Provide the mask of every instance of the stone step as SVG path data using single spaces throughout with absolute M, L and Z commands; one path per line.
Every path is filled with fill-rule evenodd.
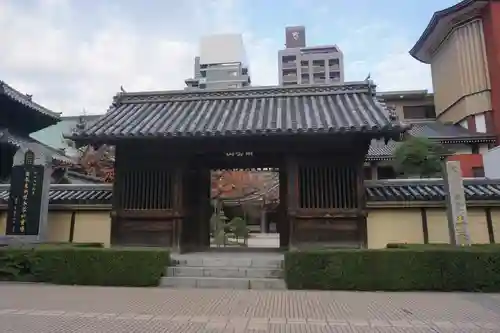
M 243 267 L 205 267 L 183 266 L 174 266 L 172 267 L 168 267 L 166 271 L 166 276 L 171 277 L 211 277 L 234 278 L 283 278 L 283 272 L 281 268 L 265 268 Z
M 276 268 L 281 269 L 283 264 L 283 260 L 279 258 L 233 258 L 210 258 L 202 257 L 182 258 L 176 259 L 174 256 L 173 261 L 174 265 L 178 266 L 193 267 L 236 267 L 241 268 L 245 267 L 260 268 Z
M 163 277 L 161 280 L 160 287 L 173 288 L 194 288 L 241 289 L 272 290 L 285 290 L 286 286 L 284 280 L 278 279 L 241 278 L 204 277 L 181 277 L 175 276 L 173 277 Z

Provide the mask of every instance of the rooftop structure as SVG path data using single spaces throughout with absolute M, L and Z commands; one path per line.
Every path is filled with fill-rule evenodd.
M 279 76 L 279 81 L 280 85 L 300 85 L 338 83 L 344 83 L 343 55 L 337 45 L 314 46 L 306 47 L 305 27 L 301 26 L 295 27 L 286 27 L 285 32 L 286 48 L 278 52 Z
M 185 80 L 187 90 L 198 89 L 221 89 L 242 88 L 250 85 L 251 83 L 247 58 L 242 36 L 238 34 L 222 34 L 203 37 L 200 42 L 199 50 L 200 55 L 194 58 L 194 77 Z
M 500 64 L 499 60 L 500 26 L 500 0 L 463 0 L 449 7 L 434 13 L 426 28 L 410 51 L 411 56 L 424 63 L 430 64 L 432 76 L 436 116 L 440 121 L 457 123 L 474 131 L 494 134 L 499 142 L 500 138 Z

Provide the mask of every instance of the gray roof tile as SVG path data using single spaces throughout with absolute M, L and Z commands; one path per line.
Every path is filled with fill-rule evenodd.
M 441 201 L 445 199 L 446 193 L 442 179 L 400 179 L 396 180 L 365 181 L 367 201 Z M 500 179 L 486 179 L 479 178 L 475 179 L 464 179 L 464 187 L 465 195 L 467 200 L 500 200 Z
M 411 128 L 407 132 L 407 134 L 416 137 L 427 138 L 431 140 L 436 141 L 442 144 L 453 143 L 478 143 L 495 142 L 493 135 L 472 131 L 464 128 L 458 125 L 446 124 L 440 122 L 436 120 L 412 120 Z M 367 157 L 367 161 L 390 159 L 392 158 L 400 142 L 389 140 L 387 144 L 385 144 L 384 140 L 372 140 Z
M 112 186 L 109 184 L 80 184 L 76 185 L 72 184 L 53 184 L 50 189 L 49 196 L 50 204 L 81 204 L 85 205 L 100 204 L 110 204 L 112 196 Z M 0 203 L 7 203 L 8 201 L 10 185 L 6 184 L 0 186 Z
M 399 143 L 392 140 L 388 141 L 386 145 L 385 140 L 377 140 L 373 139 L 371 143 L 366 158 L 367 161 L 379 160 L 392 159 L 397 147 Z
M 409 135 L 420 137 L 424 137 L 444 143 L 453 141 L 454 142 L 462 140 L 463 141 L 471 141 L 480 142 L 478 141 L 490 142 L 494 142 L 494 136 L 489 134 L 476 132 L 462 127 L 460 125 L 446 124 L 436 120 L 411 120 L 411 127 L 408 132 Z
M 200 136 L 204 137 L 217 136 L 285 134 L 298 133 L 371 132 L 380 136 L 404 131 L 404 126 L 395 120 L 386 107 L 375 98 L 372 85 L 365 82 L 336 85 L 248 88 L 217 91 L 187 91 L 128 93 L 118 94 L 110 111 L 83 132 L 73 137 L 81 140 L 90 139 L 112 140 L 123 137 L 159 137 Z
M 366 194 L 368 202 L 372 202 L 435 201 L 444 201 L 446 193 L 442 179 L 402 179 L 398 180 L 387 180 L 365 181 Z M 51 204 L 77 204 L 81 205 L 104 204 L 111 204 L 112 196 L 112 184 L 55 184 L 51 186 L 49 198 Z M 500 179 L 464 179 L 464 186 L 466 198 L 468 201 L 500 200 Z M 10 184 L 0 184 L 0 204 L 6 204 L 8 200 Z

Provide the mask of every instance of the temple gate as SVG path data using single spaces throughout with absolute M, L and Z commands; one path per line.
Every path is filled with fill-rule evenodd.
M 83 132 L 72 136 L 74 140 L 96 145 L 107 144 L 116 146 L 116 173 L 112 219 L 112 244 L 166 246 L 182 252 L 201 250 L 210 246 L 209 221 L 212 210 L 210 203 L 210 169 L 278 168 L 280 175 L 280 198 L 277 228 L 280 234 L 280 247 L 333 246 L 348 246 L 361 247 L 366 245 L 366 208 L 363 184 L 363 163 L 372 138 L 399 139 L 405 129 L 375 97 L 374 88 L 372 82 L 358 82 L 342 85 L 329 85 L 313 87 L 274 87 L 252 88 L 218 91 L 187 91 L 124 93 L 118 94 L 110 110 L 106 115 Z

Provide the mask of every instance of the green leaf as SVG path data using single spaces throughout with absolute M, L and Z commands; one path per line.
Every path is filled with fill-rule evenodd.
M 394 167 L 398 172 L 408 176 L 431 177 L 440 175 L 442 170 L 441 156 L 447 153 L 445 149 L 427 138 L 410 137 L 400 144 L 396 150 L 394 156 Z

